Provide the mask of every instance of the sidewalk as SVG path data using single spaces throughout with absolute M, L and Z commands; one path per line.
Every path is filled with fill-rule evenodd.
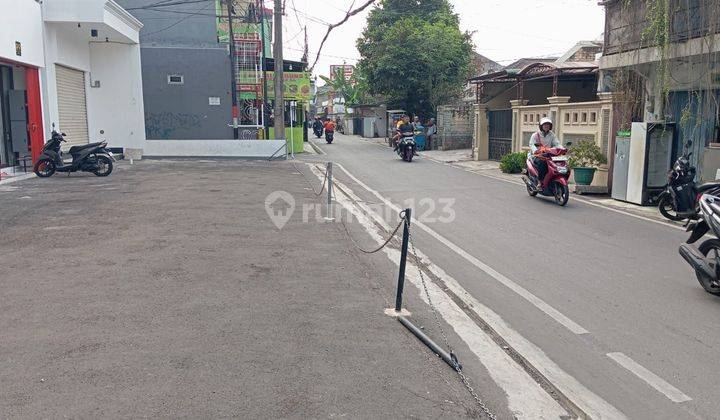
M 409 334 L 396 320 L 383 314 L 397 274 L 371 256 L 357 255 L 341 225 L 314 220 L 303 224 L 302 205 L 320 203 L 291 162 L 142 160 L 101 180 L 89 174 L 23 181 L 22 190 L 0 192 L 0 263 L 4 268 L 0 281 L 4 296 L 0 311 L 0 413 L 9 418 L 81 417 L 304 418 L 335 417 L 360 418 L 430 418 L 475 416 L 477 407 L 452 370 Z M 278 230 L 267 215 L 265 202 L 269 192 L 287 190 L 294 198 L 295 210 L 285 228 Z M 470 371 L 480 391 L 493 380 Z M 500 414 L 505 401 L 483 394 Z M 407 302 L 419 309 L 424 305 L 413 292 Z

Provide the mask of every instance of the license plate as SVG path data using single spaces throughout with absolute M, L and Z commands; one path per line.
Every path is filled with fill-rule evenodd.
M 557 162 L 567 161 L 568 159 L 568 157 L 566 156 L 556 156 L 551 158 L 552 161 Z

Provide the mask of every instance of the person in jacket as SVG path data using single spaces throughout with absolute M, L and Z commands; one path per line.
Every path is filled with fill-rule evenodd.
M 541 184 L 547 172 L 547 163 L 536 155 L 539 150 L 543 147 L 551 148 L 560 146 L 560 143 L 552 130 L 553 126 L 552 120 L 549 118 L 541 118 L 539 125 L 539 130 L 532 135 L 529 142 L 530 152 L 529 152 L 533 159 L 533 163 L 538 172 L 538 180 Z

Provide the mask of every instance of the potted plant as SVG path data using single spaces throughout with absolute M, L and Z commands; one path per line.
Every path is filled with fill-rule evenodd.
M 575 183 L 579 185 L 591 185 L 596 170 L 599 165 L 607 163 L 607 158 L 598 146 L 591 140 L 582 140 L 576 145 L 571 147 L 569 151 L 569 165 L 573 170 Z

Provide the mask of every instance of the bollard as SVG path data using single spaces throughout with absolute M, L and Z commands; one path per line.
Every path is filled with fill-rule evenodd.
M 326 179 L 328 193 L 327 194 L 327 206 L 326 217 L 325 219 L 330 221 L 334 220 L 332 212 L 332 203 L 333 181 L 332 170 L 333 166 L 332 162 L 328 162 L 326 170 L 327 172 L 327 181 Z
M 397 291 L 395 309 L 396 312 L 400 312 L 402 308 L 402 296 L 404 287 L 406 263 L 409 239 L 409 232 L 411 216 L 411 209 L 409 208 L 404 210 L 404 226 L 399 273 Z

